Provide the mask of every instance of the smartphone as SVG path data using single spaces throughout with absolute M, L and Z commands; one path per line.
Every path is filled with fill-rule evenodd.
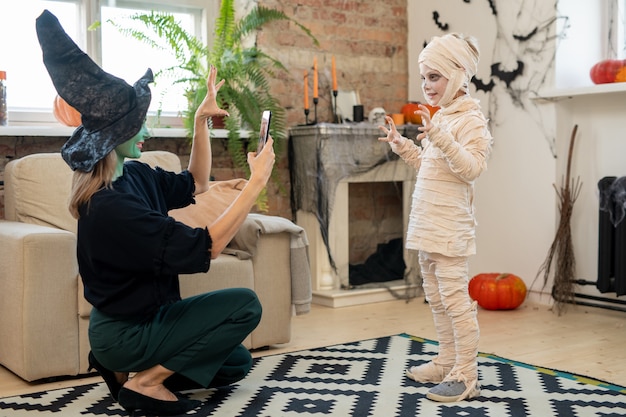
M 258 144 L 257 153 L 261 151 L 266 143 L 269 136 L 270 125 L 271 117 L 271 111 L 263 111 L 261 121 L 259 136 Z

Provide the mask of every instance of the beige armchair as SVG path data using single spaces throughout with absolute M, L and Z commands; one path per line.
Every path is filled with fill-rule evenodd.
M 10 162 L 5 169 L 5 219 L 0 221 L 0 364 L 27 381 L 45 378 L 86 373 L 89 348 L 87 332 L 91 306 L 83 299 L 83 290 L 76 261 L 76 223 L 67 208 L 72 172 L 58 153 L 30 155 Z M 263 316 L 259 325 L 243 343 L 252 349 L 290 342 L 291 318 L 295 311 L 292 288 L 294 276 L 292 272 L 294 228 L 267 228 L 263 223 L 276 224 L 274 216 L 251 215 L 241 231 L 245 228 L 247 246 L 233 248 L 234 255 L 222 254 L 212 262 L 210 270 L 206 273 L 181 276 L 181 292 L 183 297 L 222 288 L 245 287 L 253 289 L 258 295 L 263 307 Z M 144 153 L 141 160 L 174 172 L 181 169 L 179 158 L 174 153 L 154 151 Z M 307 281 L 310 277 L 300 264 L 297 307 L 299 313 L 307 312 L 309 303 Z

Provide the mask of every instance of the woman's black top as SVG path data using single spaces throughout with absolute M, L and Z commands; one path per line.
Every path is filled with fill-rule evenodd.
M 94 194 L 90 202 L 79 209 L 77 256 L 79 269 L 85 288 L 85 297 L 96 309 L 113 316 L 151 315 L 162 305 L 180 300 L 178 274 L 204 272 L 209 269 L 211 240 L 207 229 L 189 227 L 168 216 L 168 210 L 193 204 L 194 181 L 192 175 L 187 171 L 177 174 L 157 168 L 153 169 L 146 164 L 137 161 L 125 162 L 123 175 L 114 181 L 112 188 L 101 190 Z

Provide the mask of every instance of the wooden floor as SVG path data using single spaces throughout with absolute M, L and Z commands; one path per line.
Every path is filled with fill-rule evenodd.
M 591 307 L 569 306 L 567 312 L 560 316 L 552 312 L 549 306 L 527 302 L 515 311 L 489 311 L 480 309 L 478 314 L 481 332 L 480 351 L 528 363 L 584 375 L 616 384 L 626 386 L 626 313 Z M 430 339 L 436 339 L 428 305 L 421 299 L 414 299 L 408 303 L 402 300 L 339 308 L 332 308 L 313 305 L 310 313 L 293 318 L 291 343 L 254 353 L 254 357 L 402 333 L 406 333 Z M 98 376 L 93 377 L 48 383 L 26 383 L 5 369 L 0 367 L 0 397 L 87 383 L 101 380 Z

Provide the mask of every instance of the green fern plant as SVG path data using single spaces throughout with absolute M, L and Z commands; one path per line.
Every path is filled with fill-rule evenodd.
M 173 74 L 177 83 L 184 83 L 188 108 L 183 113 L 183 122 L 190 138 L 193 131 L 193 120 L 195 112 L 206 93 L 206 81 L 210 64 L 218 69 L 218 77 L 226 81 L 217 94 L 218 104 L 223 108 L 227 108 L 231 116 L 225 119 L 225 127 L 228 132 L 228 149 L 235 167 L 243 169 L 249 173 L 246 152 L 256 149 L 258 138 L 253 132 L 248 140 L 241 137 L 240 130 L 259 132 L 262 110 L 272 110 L 272 120 L 270 132 L 275 141 L 274 146 L 277 156 L 282 152 L 286 138 L 286 112 L 270 89 L 269 79 L 275 77 L 276 70 L 285 70 L 284 65 L 255 46 L 244 46 L 247 36 L 252 34 L 268 23 L 284 20 L 291 21 L 318 45 L 318 41 L 308 29 L 280 11 L 260 6 L 253 7 L 249 13 L 238 20 L 235 11 L 234 0 L 222 0 L 215 28 L 213 47 L 209 48 L 182 27 L 171 14 L 160 12 L 141 13 L 131 16 L 132 20 L 141 22 L 156 34 L 155 38 L 139 30 L 124 28 L 119 23 L 111 22 L 123 33 L 157 48 L 166 50 L 175 55 L 178 65 L 163 69 L 155 74 L 155 80 L 163 73 Z

